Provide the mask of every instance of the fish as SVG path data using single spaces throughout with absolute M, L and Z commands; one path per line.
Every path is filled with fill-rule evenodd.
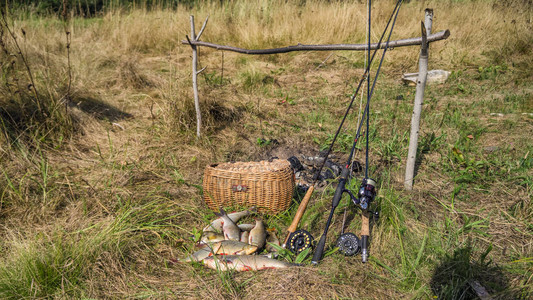
M 255 227 L 255 224 L 239 224 L 238 226 L 241 231 L 249 231 Z
M 241 234 L 241 236 L 240 241 L 246 243 L 248 243 L 249 235 L 250 232 L 248 231 L 243 231 Z
M 276 235 L 276 233 L 275 229 L 268 229 L 267 231 L 267 235 L 265 248 L 267 251 L 268 252 L 276 252 L 277 250 L 272 244 L 279 246 L 280 246 L 280 243 Z
M 202 261 L 206 258 L 217 254 L 222 255 L 246 255 L 253 254 L 257 249 L 258 247 L 237 241 L 225 240 L 224 241 L 218 242 L 206 247 L 201 249 L 186 257 L 177 261 L 181 262 Z
M 260 250 L 265 244 L 266 236 L 266 231 L 262 220 L 258 219 L 256 219 L 256 226 L 250 231 L 249 238 L 249 244 L 257 246 Z
M 256 212 L 256 209 L 257 208 L 253 207 L 248 210 L 237 212 L 232 213 L 228 214 L 228 216 L 232 221 L 236 223 L 237 222 L 242 218 Z M 223 224 L 222 226 L 223 219 L 219 217 L 213 221 L 207 226 L 202 230 L 205 231 L 210 231 L 221 232 L 222 230 Z
M 213 245 L 213 249 L 216 249 L 213 254 L 226 255 L 248 255 L 254 253 L 258 249 L 257 246 L 252 245 L 238 241 L 228 240 L 223 241 Z
M 208 257 L 203 260 L 204 265 L 212 269 L 223 271 L 232 270 L 239 271 L 254 271 L 268 269 L 273 269 L 286 268 L 291 267 L 296 265 L 259 255 L 228 255 L 224 256 L 214 256 Z
M 218 233 L 210 231 L 206 231 L 204 232 L 203 232 L 202 236 L 199 242 L 199 244 L 203 244 L 214 243 L 219 242 L 225 240 L 225 238 L 223 234 Z
M 178 261 L 183 262 L 191 262 L 193 261 L 198 262 L 202 261 L 206 258 L 213 255 L 213 253 L 212 248 L 208 247 L 205 247 L 181 259 L 178 259 Z
M 224 236 L 226 240 L 230 240 L 239 241 L 240 239 L 240 234 L 241 230 L 239 228 L 228 216 L 225 211 L 221 208 L 220 209 L 221 214 L 220 215 L 223 220 L 223 226 L 222 228 Z

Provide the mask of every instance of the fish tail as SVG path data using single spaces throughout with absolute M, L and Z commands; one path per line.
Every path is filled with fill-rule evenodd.
M 225 216 L 223 215 L 227 215 L 226 214 L 225 210 L 221 207 L 220 208 L 220 214 L 215 213 L 215 215 L 219 216 L 220 217 Z

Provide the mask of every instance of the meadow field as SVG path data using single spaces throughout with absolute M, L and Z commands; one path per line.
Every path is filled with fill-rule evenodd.
M 328 147 L 366 65 L 364 51 L 295 52 L 260 56 L 246 55 L 200 47 L 199 66 L 207 68 L 199 75 L 199 94 L 203 121 L 202 136 L 197 138 L 191 74 L 191 47 L 182 43 L 190 33 L 189 15 L 195 15 L 197 32 L 206 16 L 210 19 L 200 40 L 251 49 L 271 48 L 303 44 L 366 43 L 367 3 L 363 1 L 275 0 L 243 1 L 67 1 L 27 1 L 23 4 L 1 3 L 0 31 L 0 293 L 0 299 L 400 299 L 479 299 L 471 285 L 477 282 L 495 299 L 531 299 L 533 295 L 533 2 L 526 0 L 499 1 L 487 0 L 403 1 L 391 39 L 418 37 L 425 8 L 434 9 L 433 32 L 450 29 L 450 38 L 430 44 L 428 68 L 452 71 L 446 83 L 427 86 L 422 115 L 414 190 L 406 191 L 403 184 L 415 87 L 402 85 L 401 74 L 418 71 L 419 46 L 389 49 L 373 94 L 370 115 L 370 175 L 377 180 L 377 197 L 373 207 L 381 213 L 372 229 L 369 263 L 362 264 L 360 258 L 331 253 L 317 266 L 312 266 L 308 256 L 300 267 L 252 272 L 218 272 L 197 264 L 177 263 L 176 259 L 194 251 L 194 243 L 201 229 L 215 216 L 202 201 L 202 181 L 205 165 L 216 162 L 261 160 L 276 156 L 314 156 Z M 314 193 L 300 226 L 318 238 L 323 230 L 336 184 L 334 180 Z M 359 99 L 333 150 L 339 162 L 346 159 L 355 133 L 359 107 Z M 372 1 L 372 41 L 378 40 L 396 1 Z M 298 196 L 289 210 L 278 215 L 264 215 L 265 222 L 282 238 L 298 206 Z M 327 240 L 330 251 L 339 233 L 347 196 L 338 208 Z M 359 216 L 349 226 L 349 231 L 359 234 Z M 360 173 L 348 185 L 355 190 L 361 182 Z M 356 159 L 364 163 L 364 147 L 357 148 Z M 288 253 L 279 259 L 294 259 Z

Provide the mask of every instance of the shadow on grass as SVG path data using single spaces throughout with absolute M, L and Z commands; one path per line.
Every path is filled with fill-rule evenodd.
M 420 135 L 417 149 L 417 153 L 415 161 L 414 178 L 418 175 L 419 170 L 425 159 L 425 156 L 431 152 L 443 146 L 442 145 L 441 136 L 436 136 L 434 132 L 423 135 L 421 137 Z
M 131 114 L 124 112 L 117 108 L 101 100 L 90 97 L 78 97 L 69 101 L 69 107 L 76 107 L 82 111 L 86 113 L 91 115 L 100 120 L 107 120 L 111 122 L 134 117 Z
M 520 299 L 519 293 L 510 290 L 509 282 L 502 269 L 486 257 L 491 250 L 491 246 L 476 259 L 474 256 L 474 251 L 471 246 L 466 246 L 458 249 L 451 255 L 447 255 L 436 268 L 430 283 L 433 293 L 440 299 L 460 299 L 464 300 L 473 299 Z M 483 297 L 483 288 L 485 289 L 489 298 Z M 478 282 L 482 288 L 476 287 L 477 291 L 474 288 Z

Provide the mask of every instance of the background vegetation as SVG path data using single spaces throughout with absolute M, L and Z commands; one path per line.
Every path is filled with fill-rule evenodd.
M 304 43 L 361 43 L 365 42 L 366 4 L 347 1 L 67 1 L 65 11 L 62 1 L 25 1 L 2 4 L 0 28 L 0 121 L 0 299 L 41 298 L 363 298 L 407 298 L 476 299 L 470 283 L 476 280 L 498 299 L 529 299 L 533 293 L 533 208 L 532 204 L 533 162 L 533 33 L 531 1 L 406 1 L 400 11 L 393 39 L 417 36 L 426 6 L 435 9 L 434 32 L 450 28 L 451 38 L 430 45 L 430 68 L 453 71 L 446 84 L 427 87 L 423 114 L 418 169 L 414 192 L 403 191 L 403 177 L 414 88 L 401 85 L 400 75 L 417 70 L 418 48 L 399 48 L 388 52 L 373 99 L 371 113 L 371 173 L 379 183 L 376 205 L 382 216 L 373 228 L 370 264 L 362 265 L 359 259 L 332 254 L 318 267 L 307 266 L 285 270 L 223 274 L 195 265 L 173 263 L 191 249 L 195 235 L 213 215 L 202 202 L 201 185 L 204 165 L 214 162 L 263 159 L 273 156 L 314 155 L 330 141 L 366 61 L 363 52 L 316 52 L 263 56 L 246 56 L 200 48 L 200 64 L 207 67 L 200 77 L 200 94 L 205 124 L 202 140 L 195 139 L 195 119 L 190 77 L 191 49 L 180 42 L 190 30 L 189 15 L 195 15 L 198 24 L 209 14 L 210 18 L 202 40 L 248 48 L 266 48 Z M 319 237 L 334 189 L 333 183 L 315 194 L 301 226 Z M 373 1 L 373 40 L 378 38 L 393 7 L 393 1 Z M 358 117 L 354 110 L 334 154 L 343 161 Z M 296 209 L 296 205 L 279 216 L 265 216 L 268 224 L 282 235 Z M 330 242 L 339 230 L 345 201 L 335 217 Z M 357 216 L 348 229 L 358 234 L 359 222 Z

